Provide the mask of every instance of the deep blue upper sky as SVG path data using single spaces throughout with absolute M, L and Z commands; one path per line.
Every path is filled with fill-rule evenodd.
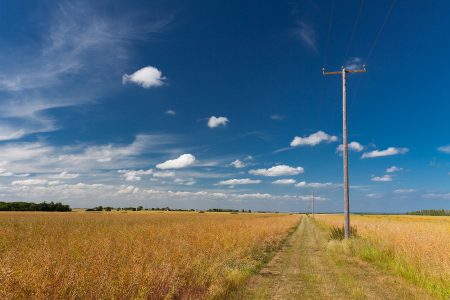
M 450 5 L 447 1 L 359 1 L 300 1 L 59 1 L 2 1 L 0 12 L 0 200 L 62 201 L 79 208 L 97 205 L 127 206 L 132 205 L 208 208 L 222 207 L 276 210 L 309 210 L 312 187 L 317 195 L 317 210 L 342 211 L 342 157 L 337 149 L 342 141 L 342 82 L 340 76 L 322 76 L 321 69 L 337 70 L 367 65 L 367 73 L 348 75 L 349 138 L 352 143 L 350 158 L 351 206 L 353 211 L 398 212 L 426 208 L 450 208 L 450 88 L 447 84 L 450 46 L 448 13 Z

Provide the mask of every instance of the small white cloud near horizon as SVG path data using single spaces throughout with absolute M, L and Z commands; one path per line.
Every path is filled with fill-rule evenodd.
M 237 159 L 231 163 L 229 164 L 232 166 L 236 168 L 243 168 L 247 165 L 245 163 L 238 159 Z
M 369 152 L 363 153 L 362 158 L 361 156 L 362 159 L 369 158 L 373 158 L 389 156 L 401 154 L 404 154 L 410 151 L 409 150 L 408 148 L 402 148 L 390 147 L 385 150 L 376 150 Z
M 129 82 L 132 82 L 145 88 L 158 87 L 164 85 L 166 78 L 162 75 L 161 71 L 156 68 L 152 66 L 148 66 L 140 69 L 136 71 L 131 75 L 125 74 L 122 77 L 122 83 L 125 84 Z
M 392 175 L 386 174 L 384 175 L 380 177 L 380 176 L 373 177 L 372 176 L 371 181 L 378 182 L 388 182 L 392 181 Z
M 215 128 L 219 126 L 226 126 L 228 122 L 229 124 L 229 119 L 226 117 L 218 116 L 220 117 L 212 116 L 208 119 L 207 126 L 210 128 Z
M 141 180 L 143 175 L 149 175 L 153 173 L 153 170 L 151 169 L 147 169 L 149 170 L 118 170 L 118 174 L 119 172 L 123 178 L 127 181 L 139 181 Z
M 272 167 L 268 169 L 258 169 L 250 170 L 249 173 L 253 175 L 269 176 L 270 177 L 283 176 L 296 175 L 300 174 L 304 172 L 304 168 L 300 167 L 293 167 L 286 165 L 278 165 Z
M 386 169 L 387 174 L 388 173 L 392 173 L 399 172 L 403 170 L 404 169 L 399 167 L 393 166 L 392 166 Z
M 63 172 L 49 176 L 49 178 L 56 179 L 73 179 L 79 177 L 79 174 L 77 173 L 68 173 L 67 171 L 63 171 Z
M 442 146 L 438 147 L 438 151 L 445 153 L 450 154 L 450 145 L 444 145 L 446 146 Z
M 258 184 L 261 183 L 261 180 L 254 180 L 249 178 L 246 178 L 242 179 L 234 179 L 224 180 L 217 183 L 216 185 L 232 185 L 230 186 L 239 185 Z
M 184 154 L 175 159 L 169 160 L 168 160 L 162 163 L 156 165 L 156 168 L 161 169 L 178 169 L 187 167 L 191 165 L 195 162 L 196 158 L 191 154 Z
M 175 172 L 167 171 L 162 171 L 160 172 L 154 172 L 153 171 L 152 176 L 158 178 L 162 178 L 175 177 Z
M 348 145 L 348 149 L 352 151 L 359 152 L 363 151 L 364 150 L 364 146 L 357 142 L 350 142 Z M 343 144 L 341 144 L 337 147 L 337 151 L 339 152 L 343 152 Z
M 409 193 L 413 193 L 417 191 L 416 189 L 398 189 L 394 190 L 394 193 L 399 194 Z
M 286 185 L 295 184 L 296 182 L 296 180 L 292 179 L 278 179 L 280 180 L 276 180 L 271 183 L 273 184 L 282 185 Z
M 383 194 L 377 193 L 368 193 L 370 194 L 366 194 L 366 198 L 367 197 L 371 199 L 379 199 L 383 197 Z
M 295 184 L 296 187 L 300 187 L 317 188 L 330 188 L 339 187 L 342 185 L 329 182 L 324 183 L 316 182 L 310 182 L 302 181 Z
M 336 136 L 334 136 L 330 135 L 322 131 L 316 131 L 318 132 L 312 134 L 308 136 L 301 137 L 295 136 L 293 140 L 291 141 L 290 145 L 291 147 L 304 146 L 315 146 L 323 142 L 329 143 L 338 141 Z
M 176 111 L 171 109 L 168 110 L 164 112 L 169 115 L 174 116 L 176 115 Z
M 50 181 L 45 179 L 27 179 L 23 180 L 16 180 L 11 183 L 12 186 L 17 186 L 17 185 L 21 186 L 40 185 L 56 185 L 61 183 L 61 181 L 57 180 Z

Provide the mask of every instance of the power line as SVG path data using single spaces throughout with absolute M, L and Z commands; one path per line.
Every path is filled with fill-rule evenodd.
M 354 37 L 359 21 L 362 11 L 364 4 L 364 0 L 361 0 L 360 3 L 359 9 L 355 21 L 351 35 L 344 58 L 344 62 L 347 59 L 349 52 L 351 48 Z
M 380 37 L 383 31 L 385 26 L 387 23 L 389 19 L 396 2 L 396 0 L 393 0 L 388 10 L 384 20 L 377 34 L 373 44 L 370 50 L 366 59 L 366 64 L 369 61 L 376 47 Z

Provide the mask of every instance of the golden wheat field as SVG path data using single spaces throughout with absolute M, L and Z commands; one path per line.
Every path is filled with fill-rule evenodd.
M 357 227 L 358 235 L 372 242 L 375 247 L 382 250 L 394 259 L 390 263 L 395 265 L 390 267 L 395 268 L 406 276 L 416 277 L 418 281 L 427 281 L 418 283 L 432 290 L 436 290 L 437 294 L 447 295 L 450 290 L 450 217 L 426 216 L 386 215 L 351 215 L 351 225 Z M 343 222 L 343 215 L 317 215 L 317 219 L 327 224 L 334 226 L 342 226 Z
M 91 213 L 84 212 L 62 213 L 15 213 L 0 213 L 0 299 L 98 298 L 171 299 L 226 298 L 228 294 L 241 285 L 251 272 L 258 268 L 267 259 L 270 252 L 278 248 L 287 234 L 299 221 L 300 215 L 266 214 L 249 214 L 165 212 Z

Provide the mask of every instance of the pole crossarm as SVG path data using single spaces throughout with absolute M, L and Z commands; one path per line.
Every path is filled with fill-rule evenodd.
M 337 71 L 327 72 L 324 67 L 322 70 L 323 75 L 342 75 L 343 103 L 342 107 L 343 109 L 343 172 L 344 182 L 343 186 L 344 190 L 344 225 L 345 237 L 347 240 L 350 236 L 350 203 L 349 182 L 348 159 L 348 141 L 347 118 L 347 102 L 346 81 L 347 73 L 363 73 L 367 71 L 364 64 L 362 69 L 347 69 L 344 67 L 342 67 L 341 71 Z

